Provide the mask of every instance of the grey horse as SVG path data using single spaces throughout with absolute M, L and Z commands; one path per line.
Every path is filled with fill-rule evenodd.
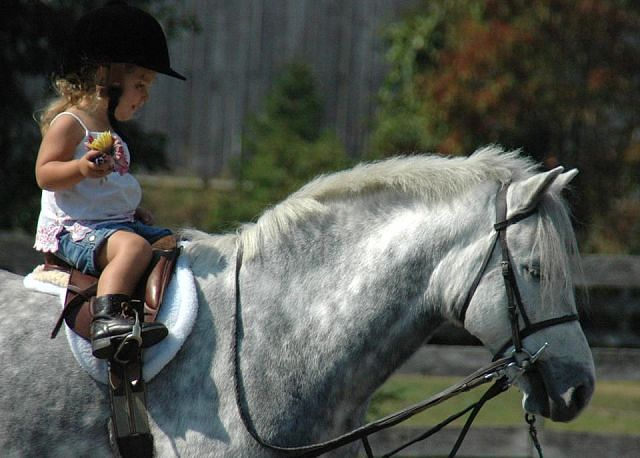
M 283 446 L 297 446 L 322 441 L 361 425 L 372 393 L 446 320 L 465 327 L 494 354 L 511 335 L 498 249 L 494 249 L 462 323 L 460 310 L 494 236 L 496 192 L 504 182 L 511 182 L 507 199 L 509 216 L 536 205 L 537 213 L 509 227 L 507 238 L 522 299 L 533 322 L 576 312 L 572 280 L 572 260 L 577 257 L 575 239 L 561 191 L 577 172 L 557 169 L 541 174 L 534 163 L 513 152 L 487 147 L 466 158 L 415 156 L 392 159 L 317 178 L 234 234 L 210 235 L 194 231 L 186 234 L 192 241 L 185 251 L 196 279 L 200 306 L 194 330 L 172 362 L 148 384 L 148 409 L 157 456 L 208 456 L 253 457 L 278 455 L 258 445 L 241 423 L 234 395 L 234 329 L 236 248 L 242 243 L 245 259 L 237 282 L 241 292 L 238 345 L 244 405 L 257 431 L 266 441 Z M 73 358 L 64 338 L 48 339 L 59 308 L 57 298 L 23 288 L 22 277 L 0 270 L 0 308 L 2 319 L 0 335 L 0 448 L 2 456 L 112 456 L 107 434 L 108 396 L 105 387 L 86 375 Z M 572 421 L 587 405 L 595 387 L 593 359 L 579 323 L 573 320 L 543 329 L 523 339 L 524 348 L 533 353 L 547 344 L 534 369 L 517 379 L 525 410 L 559 421 Z M 360 448 L 357 443 L 332 451 L 331 456 L 356 456 Z

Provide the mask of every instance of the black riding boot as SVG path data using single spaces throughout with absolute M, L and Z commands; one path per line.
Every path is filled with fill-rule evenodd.
M 113 356 L 124 355 L 132 356 L 137 352 L 140 346 L 144 348 L 152 346 L 159 342 L 167 336 L 169 330 L 160 322 L 142 323 L 143 317 L 140 317 L 140 326 L 139 339 L 136 338 L 134 331 L 135 319 L 131 317 L 125 317 L 121 315 L 124 306 L 128 304 L 130 300 L 129 296 L 122 294 L 107 294 L 96 298 L 91 304 L 93 317 L 90 330 L 91 337 L 92 353 L 96 358 L 107 359 Z

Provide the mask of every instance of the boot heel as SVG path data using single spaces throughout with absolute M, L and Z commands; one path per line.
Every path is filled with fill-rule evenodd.
M 135 318 L 122 316 L 121 314 L 124 307 L 130 305 L 130 298 L 122 294 L 111 294 L 98 297 L 91 303 L 93 318 L 90 329 L 93 355 L 97 358 L 106 359 L 113 357 L 114 353 L 119 353 L 122 360 L 131 360 L 130 355 L 138 352 L 140 348 L 146 348 L 156 344 L 167 336 L 169 330 L 161 323 L 155 322 L 147 323 L 141 322 L 138 313 L 134 307 Z M 129 340 L 136 340 L 135 347 Z
M 91 344 L 92 348 L 92 352 L 93 356 L 99 359 L 110 359 L 114 352 L 114 343 L 110 337 L 105 338 L 92 340 Z
M 117 362 L 121 364 L 125 364 L 134 360 L 137 356 L 139 352 L 141 347 L 141 343 L 140 339 L 135 338 L 131 338 L 129 336 L 122 341 L 113 355 L 113 359 Z

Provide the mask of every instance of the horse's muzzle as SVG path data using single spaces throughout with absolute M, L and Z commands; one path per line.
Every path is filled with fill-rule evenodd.
M 588 404 L 593 394 L 595 382 L 592 372 L 579 367 L 571 368 L 564 368 L 562 372 L 549 370 L 549 363 L 539 362 L 536 366 L 530 369 L 522 378 L 520 385 L 524 393 L 523 408 L 528 412 L 542 416 L 558 422 L 567 422 L 576 418 Z M 569 377 L 556 377 L 558 373 L 570 374 Z

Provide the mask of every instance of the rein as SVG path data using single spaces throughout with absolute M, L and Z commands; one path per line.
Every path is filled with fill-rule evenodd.
M 494 382 L 478 401 L 446 419 L 426 432 L 383 456 L 390 457 L 411 445 L 427 438 L 439 431 L 445 426 L 467 413 L 471 412 L 459 435 L 449 457 L 455 456 L 476 416 L 485 403 L 508 389 L 516 378 L 531 368 L 548 344 L 532 354 L 522 347 L 522 339 L 542 329 L 579 319 L 576 313 L 531 324 L 523 305 L 513 271 L 506 238 L 507 227 L 535 213 L 535 209 L 506 218 L 506 197 L 509 183 L 501 187 L 496 200 L 496 235 L 466 298 L 462 308 L 461 319 L 463 324 L 468 306 L 484 274 L 499 239 L 501 243 L 502 255 L 502 269 L 508 300 L 508 309 L 513 338 L 497 352 L 490 364 L 474 372 L 457 383 L 435 395 L 405 409 L 362 426 L 330 440 L 297 447 L 278 445 L 265 441 L 257 431 L 248 410 L 240 366 L 239 344 L 240 340 L 241 293 L 239 277 L 243 259 L 243 246 L 239 238 L 236 255 L 235 278 L 235 307 L 232 319 L 234 330 L 231 351 L 236 405 L 245 428 L 255 441 L 263 447 L 287 456 L 306 457 L 318 456 L 361 439 L 368 458 L 374 456 L 367 438 L 372 434 L 399 424 L 419 413 L 457 395 L 471 390 L 489 382 Z M 541 457 L 541 451 L 534 426 L 535 416 L 525 417 L 530 427 L 530 435 Z M 512 345 L 516 348 L 510 356 L 500 356 Z M 518 310 L 525 324 L 525 328 L 519 328 Z

